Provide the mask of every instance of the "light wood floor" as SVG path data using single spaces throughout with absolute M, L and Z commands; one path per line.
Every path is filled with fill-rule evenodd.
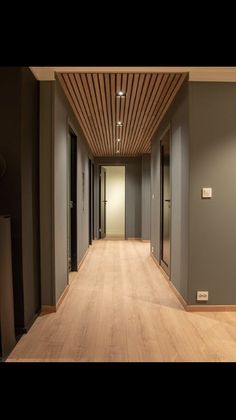
M 28 333 L 22 337 L 8 359 L 7 362 L 22 361 L 103 361 L 107 362 L 148 361 L 236 361 L 236 312 L 196 313 L 186 313 L 149 254 L 150 244 L 134 241 L 100 241 L 94 242 L 79 272 L 71 284 L 70 289 L 57 313 L 41 316 L 36 321 Z

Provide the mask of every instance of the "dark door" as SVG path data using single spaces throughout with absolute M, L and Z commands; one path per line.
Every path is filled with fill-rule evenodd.
M 171 213 L 171 195 L 170 172 L 170 129 L 167 130 L 161 141 L 161 265 L 168 275 L 170 274 L 170 235 Z
M 68 164 L 69 168 L 68 173 L 69 182 L 68 189 L 68 251 L 68 263 L 69 271 L 77 271 L 77 138 L 73 133 L 69 133 L 69 155 Z
M 100 226 L 99 228 L 100 238 L 104 238 L 106 235 L 106 170 L 104 167 L 100 167 L 100 213 Z

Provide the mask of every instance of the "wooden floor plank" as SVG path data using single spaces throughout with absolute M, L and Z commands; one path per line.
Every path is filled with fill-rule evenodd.
M 214 361 L 236 361 L 236 312 L 185 312 L 163 275 L 150 256 L 150 244 L 135 240 L 99 240 L 93 242 L 78 274 L 73 273 L 73 280 L 67 295 L 56 313 L 48 314 L 38 317 L 29 332 L 21 338 L 6 362 L 52 361 L 67 362 L 144 362 L 153 361 L 162 362 Z

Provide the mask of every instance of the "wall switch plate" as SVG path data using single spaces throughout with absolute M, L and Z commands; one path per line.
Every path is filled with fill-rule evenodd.
M 212 198 L 212 188 L 207 187 L 207 188 L 205 187 L 201 189 L 201 194 L 202 198 Z
M 197 291 L 197 301 L 208 301 L 208 291 Z
M 154 194 L 152 194 L 152 199 L 154 199 Z

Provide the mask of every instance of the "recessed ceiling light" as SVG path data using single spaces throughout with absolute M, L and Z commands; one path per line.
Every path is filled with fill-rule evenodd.
M 125 97 L 125 93 L 123 91 L 119 91 L 116 95 L 116 97 L 120 98 L 124 98 Z
M 117 142 L 120 142 L 120 139 L 118 137 Z
M 121 126 L 119 127 L 123 126 L 123 123 L 120 121 L 118 121 L 116 124 L 116 126 Z
M 118 151 L 117 149 L 116 153 L 120 153 L 119 149 Z

